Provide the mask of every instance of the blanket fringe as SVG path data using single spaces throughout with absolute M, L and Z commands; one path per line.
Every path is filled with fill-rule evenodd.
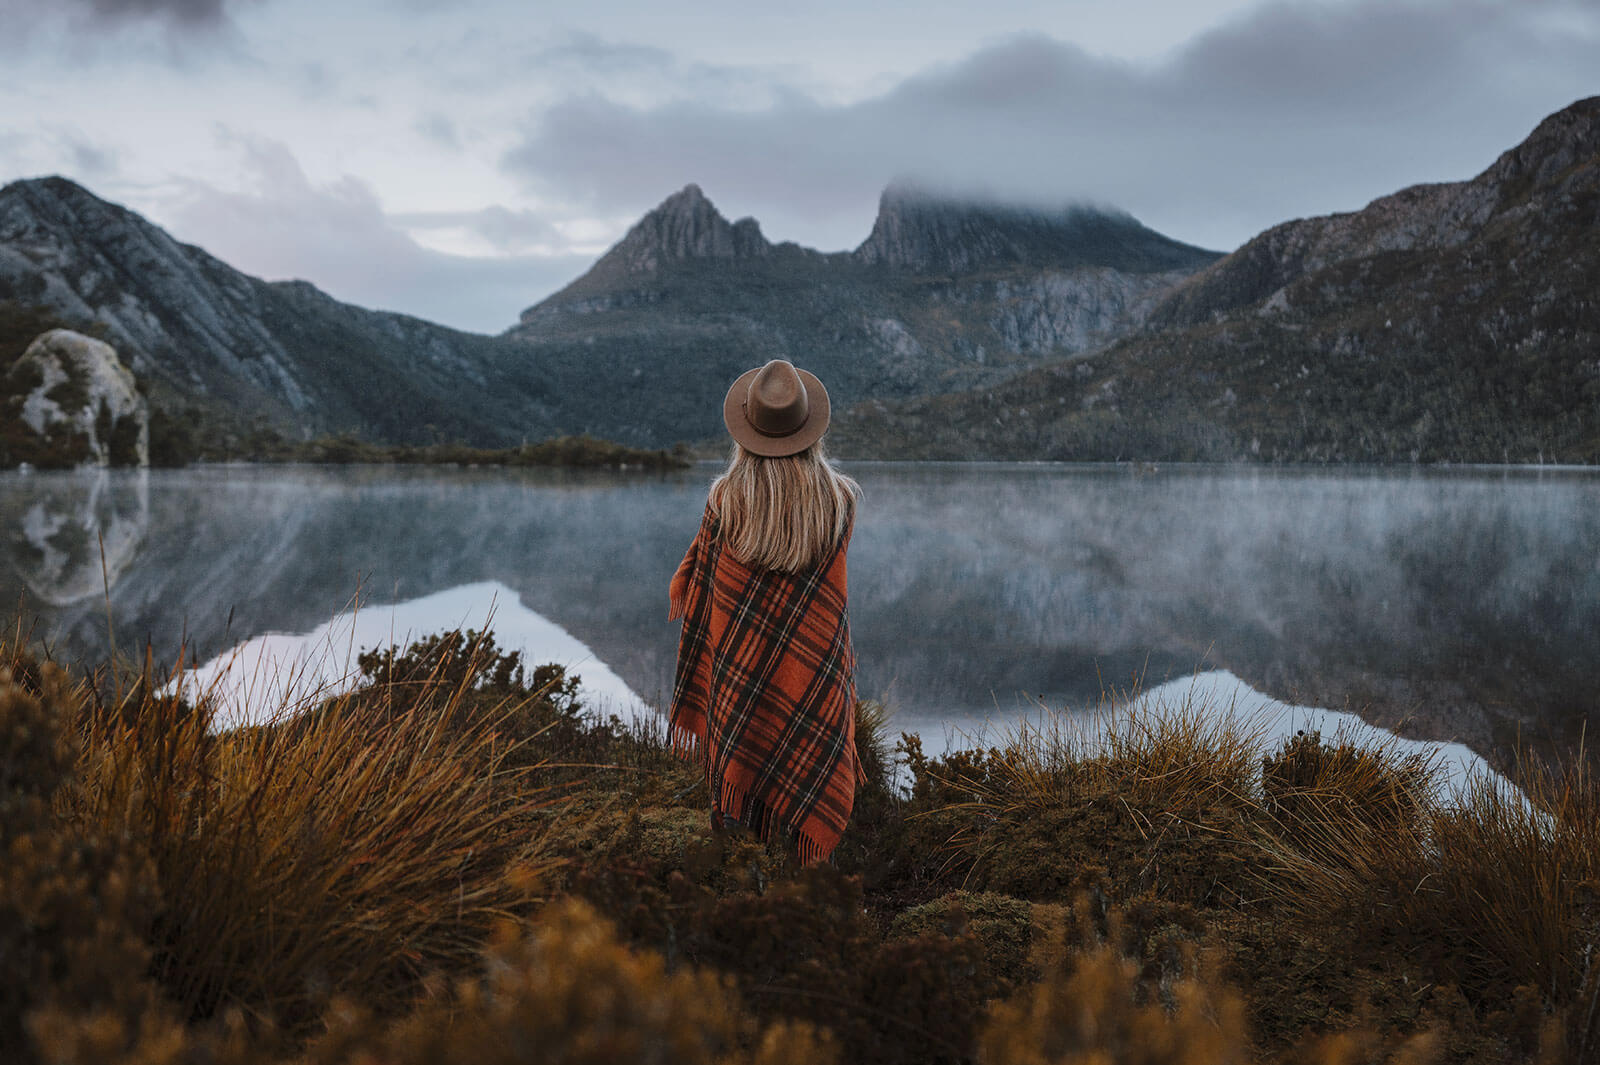
M 763 804 L 753 803 L 753 797 L 744 789 L 724 779 L 719 791 L 718 809 L 750 827 L 764 843 L 769 842 L 776 826 L 770 813 Z M 692 729 L 679 725 L 668 725 L 668 735 L 671 752 L 681 759 L 705 767 L 705 747 L 702 737 Z M 803 865 L 810 866 L 828 860 L 832 850 L 802 829 L 794 828 L 793 832 L 798 855 Z M 760 816 L 752 817 L 752 804 L 760 807 Z M 857 768 L 858 777 L 862 775 L 859 764 Z
M 720 789 L 719 810 L 748 826 L 764 844 L 770 842 L 775 830 L 780 827 L 769 809 L 758 802 L 745 789 L 725 780 Z M 790 828 L 798 856 L 803 866 L 816 865 L 826 860 L 831 852 L 804 830 Z
M 677 725 L 669 725 L 669 747 L 676 756 L 686 761 L 702 762 L 702 745 L 699 735 L 690 729 Z

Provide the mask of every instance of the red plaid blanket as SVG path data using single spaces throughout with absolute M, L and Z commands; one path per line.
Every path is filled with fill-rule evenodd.
M 848 533 L 820 567 L 797 574 L 751 569 L 723 549 L 718 521 L 708 507 L 698 532 L 671 581 L 669 619 L 683 617 L 669 726 L 675 750 L 704 764 L 718 809 L 752 826 L 766 839 L 776 827 L 796 832 L 800 859 L 808 865 L 828 858 L 849 821 L 860 771 L 855 748 L 854 665 L 846 605 Z

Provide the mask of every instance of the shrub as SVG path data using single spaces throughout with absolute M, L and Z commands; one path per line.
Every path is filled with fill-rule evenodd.
M 954 936 L 967 929 L 976 937 L 982 949 L 986 968 L 997 993 L 1007 994 L 1038 976 L 1030 957 L 1034 934 L 1032 905 L 998 893 L 958 891 L 906 910 L 894 917 L 889 930 L 890 938 L 910 938 L 935 934 Z
M 546 1065 L 826 1065 L 834 1059 L 825 1040 L 805 1025 L 776 1024 L 761 1030 L 747 1020 L 726 980 L 704 972 L 669 972 L 660 954 L 630 951 L 618 943 L 610 926 L 582 903 L 568 902 L 551 906 L 530 928 L 502 928 L 486 957 L 485 976 L 461 984 L 455 995 L 421 1008 L 397 1024 L 377 1025 L 354 1011 L 337 1011 L 330 1032 L 307 1054 L 308 1065 L 336 1065 L 377 1060 L 399 1065 L 517 1065 L 534 1059 Z
M 1067 971 L 1057 972 L 993 1011 L 980 1039 L 977 1060 L 983 1065 L 1098 1065 L 1112 1061 L 1120 1065 L 1225 1065 L 1247 1061 L 1243 1003 L 1231 990 L 1215 990 L 1193 976 L 1177 981 L 1170 992 L 1176 1007 L 1170 1012 L 1159 1002 L 1141 1001 L 1138 964 L 1107 948 L 1083 956 Z
M 408 696 L 411 691 L 433 686 L 454 690 L 480 690 L 502 695 L 527 694 L 528 686 L 520 651 L 500 651 L 492 634 L 469 629 L 429 635 L 405 647 L 376 648 L 359 654 L 357 660 L 362 675 L 370 682 L 372 690 L 390 698 Z M 558 691 L 544 693 L 553 701 L 559 698 L 562 711 L 570 713 L 576 709 L 576 679 L 562 678 Z M 539 680 L 550 681 L 560 666 L 546 666 L 544 675 L 535 677 L 534 687 L 542 687 Z
M 1434 764 L 1425 754 L 1399 754 L 1394 745 L 1358 745 L 1343 736 L 1330 743 L 1323 742 L 1319 731 L 1300 732 L 1284 741 L 1277 752 L 1262 759 L 1264 809 L 1286 821 L 1338 817 L 1359 820 L 1379 830 L 1396 830 L 1413 824 L 1434 793 L 1438 777 Z
M 63 819 L 58 809 L 78 786 L 73 774 L 78 752 L 72 729 L 81 693 L 56 666 L 28 661 L 13 647 L 0 652 L 18 671 L 0 668 L 0 960 L 0 1059 L 32 1060 L 23 1027 L 43 1011 L 76 1016 L 93 1011 L 119 1032 L 127 1029 L 154 1004 L 155 995 L 142 978 L 150 956 L 142 935 L 156 900 L 150 872 L 141 855 L 117 832 L 101 832 Z
M 691 876 L 645 866 L 640 855 L 585 869 L 572 890 L 616 919 L 632 943 L 662 952 L 670 963 L 713 969 L 730 977 L 753 1015 L 764 1022 L 799 1021 L 833 1033 L 843 1061 L 922 1064 L 968 1061 L 985 1002 L 995 994 L 981 945 L 962 918 L 946 927 L 886 943 L 862 908 L 860 882 L 828 866 L 794 870 L 788 879 L 772 878 L 783 871 L 761 864 L 761 845 L 723 838 L 720 872 Z M 729 889 L 730 873 L 748 861 L 744 890 Z M 723 887 L 721 895 L 706 882 Z

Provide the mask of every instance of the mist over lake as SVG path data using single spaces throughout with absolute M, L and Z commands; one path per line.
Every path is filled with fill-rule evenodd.
M 850 554 L 851 613 L 862 695 L 887 699 L 901 728 L 930 732 L 1014 718 L 1036 702 L 1082 709 L 1104 692 L 1225 668 L 1274 698 L 1351 711 L 1420 738 L 1461 739 L 1483 753 L 1503 750 L 1518 734 L 1537 743 L 1566 744 L 1597 713 L 1592 674 L 1600 652 L 1600 474 L 1562 470 L 1341 470 L 852 463 L 866 493 Z M 206 660 L 253 636 L 314 631 L 359 597 L 368 609 L 495 581 L 519 600 L 496 608 L 532 612 L 573 636 L 647 702 L 660 704 L 671 685 L 677 625 L 666 621 L 666 584 L 698 522 L 713 467 L 666 475 L 374 468 L 214 468 L 144 473 L 5 474 L 0 503 L 5 542 L 0 589 L 63 658 L 96 658 L 109 650 L 101 546 L 117 649 L 141 652 L 148 639 L 158 661 Z

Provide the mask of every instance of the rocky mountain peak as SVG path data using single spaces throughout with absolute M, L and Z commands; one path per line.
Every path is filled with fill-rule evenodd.
M 1101 266 L 1132 273 L 1198 268 L 1216 258 L 1217 254 L 1177 242 L 1150 230 L 1125 213 L 1083 204 L 1071 204 L 1056 209 L 939 194 L 909 183 L 897 182 L 884 189 L 871 235 L 853 254 L 859 262 L 927 274 L 953 274 L 996 266 L 1066 269 Z
M 521 313 L 519 328 L 555 316 L 614 308 L 645 298 L 641 284 L 677 263 L 766 259 L 774 249 L 760 231 L 759 223 L 749 216 L 732 223 L 719 212 L 697 184 L 690 183 L 661 202 L 634 224 L 620 241 L 604 254 L 589 270 L 560 291 Z
M 732 224 L 720 213 L 697 185 L 691 183 L 665 200 L 633 226 L 621 241 L 596 264 L 595 270 L 606 273 L 623 272 L 634 274 L 653 272 L 666 262 L 696 259 L 730 259 L 760 257 L 771 253 L 771 246 L 763 236 L 755 219 L 746 218 Z

